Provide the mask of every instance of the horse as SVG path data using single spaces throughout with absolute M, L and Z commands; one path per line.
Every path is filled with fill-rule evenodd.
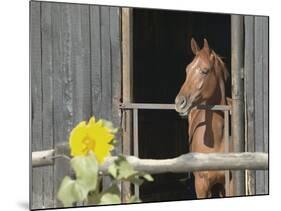
M 228 101 L 225 94 L 225 84 L 228 77 L 228 73 L 225 65 L 220 56 L 217 55 L 209 46 L 208 41 L 204 38 L 204 45 L 202 49 L 199 48 L 197 43 L 192 37 L 191 42 L 191 50 L 195 56 L 191 63 L 186 66 L 186 78 L 175 99 L 175 108 L 181 117 L 188 116 L 189 152 L 210 153 L 215 153 L 224 152 L 224 113 L 221 111 L 214 111 L 194 108 L 198 105 L 226 105 Z M 195 180 L 195 189 L 197 198 L 225 197 L 225 171 L 199 171 L 193 173 Z

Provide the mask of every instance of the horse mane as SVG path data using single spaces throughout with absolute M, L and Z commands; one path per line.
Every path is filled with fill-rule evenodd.
M 229 74 L 226 67 L 224 62 L 223 61 L 221 57 L 212 50 L 212 54 L 213 54 L 215 58 L 214 67 L 215 65 L 215 70 L 218 76 L 219 80 L 219 85 L 222 98 L 223 102 L 223 104 L 224 104 L 228 103 L 226 101 L 225 88 L 225 84 L 229 76 Z
M 226 82 L 229 76 L 229 73 L 226 67 L 224 62 L 223 61 L 221 56 L 220 56 L 216 53 L 215 52 L 213 49 L 211 53 L 214 55 L 215 59 L 215 66 L 216 66 L 220 67 L 217 69 L 219 69 L 223 72 L 223 76 L 224 82 Z

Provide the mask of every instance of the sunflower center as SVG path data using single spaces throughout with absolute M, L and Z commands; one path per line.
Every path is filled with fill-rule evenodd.
M 83 151 L 89 152 L 90 151 L 94 151 L 95 149 L 96 143 L 95 145 L 95 140 L 91 139 L 88 137 L 86 137 L 83 141 L 83 142 L 85 145 Z

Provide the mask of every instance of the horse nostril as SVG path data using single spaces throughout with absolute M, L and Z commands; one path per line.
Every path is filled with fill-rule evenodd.
M 185 97 L 181 95 L 182 96 L 177 97 L 175 101 L 177 105 L 181 108 L 184 108 L 186 106 L 187 102 L 186 98 Z
M 187 102 L 185 97 L 184 97 L 181 102 L 180 105 L 181 108 L 184 108 L 186 106 L 186 102 Z

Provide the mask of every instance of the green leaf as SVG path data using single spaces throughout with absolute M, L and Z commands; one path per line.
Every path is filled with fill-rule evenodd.
M 105 191 L 106 192 L 101 193 L 100 200 L 99 198 L 100 202 L 97 204 L 119 204 L 121 203 L 120 192 L 119 188 L 118 188 L 117 184 L 113 184 L 110 188 Z
M 152 176 L 143 172 L 139 172 L 134 170 L 134 169 L 131 165 L 126 159 L 126 157 L 119 155 L 117 159 L 110 165 L 108 169 L 108 173 L 116 179 L 119 180 L 129 181 L 130 182 L 137 185 L 141 185 L 143 183 L 143 179 L 139 178 L 141 177 L 148 181 L 153 181 L 153 180 Z
M 89 193 L 87 200 L 87 205 L 96 205 L 100 203 L 100 199 L 101 195 L 99 193 L 95 192 L 90 192 L 92 193 Z
M 94 154 L 92 153 L 90 153 L 90 154 L 86 156 L 82 156 L 74 157 L 71 161 L 71 165 L 74 170 L 78 181 L 80 185 L 82 185 L 89 189 L 88 190 L 88 191 L 96 189 L 98 177 L 98 164 Z
M 148 181 L 152 181 L 154 180 L 151 175 L 141 172 L 136 172 L 138 173 L 134 174 L 131 176 L 125 179 L 124 180 L 128 181 L 134 184 L 139 186 L 143 184 L 144 180 L 142 179 L 144 179 Z
M 112 175 L 113 177 L 114 178 L 118 180 L 127 179 L 131 176 L 137 173 L 139 173 L 133 169 L 133 168 L 128 162 L 124 156 L 120 155 L 119 155 L 117 159 L 110 165 L 108 169 L 108 173 Z
M 75 194 L 73 194 L 73 188 L 75 181 L 73 180 L 71 180 L 71 178 L 67 176 L 67 177 L 64 178 L 60 186 L 58 193 L 58 199 L 62 202 L 65 207 L 72 206 L 73 204 L 77 199 Z
M 115 139 L 114 139 L 110 142 L 108 143 L 112 145 L 114 146 L 117 146 L 119 143 L 119 141 Z
M 89 190 L 89 186 L 88 188 L 81 180 L 76 180 L 76 182 L 74 184 L 73 191 L 76 196 L 77 202 L 80 202 L 86 200 L 88 195 Z
M 104 119 L 100 119 L 100 121 L 102 121 L 103 126 L 107 127 L 110 131 L 112 133 L 117 133 L 118 132 L 118 128 L 114 128 L 113 123 L 110 121 Z
M 116 179 L 118 172 L 118 168 L 116 164 L 115 163 L 114 161 L 108 168 L 108 173 L 112 175 L 114 179 L 115 177 Z
M 137 177 L 140 177 L 146 180 L 152 182 L 150 181 L 154 181 L 153 177 L 151 175 L 144 172 L 138 172 L 134 175 Z
M 153 177 L 149 174 L 144 173 L 142 176 L 142 177 L 148 181 L 150 181 L 150 182 L 154 181 Z
M 63 180 L 59 189 L 58 194 L 58 198 L 63 204 L 66 208 L 67 207 L 74 205 L 72 204 L 78 201 L 82 201 L 86 199 L 88 194 L 87 187 L 85 190 L 85 187 L 77 182 L 77 181 L 71 179 L 70 177 L 66 176 Z
M 128 161 L 126 159 L 124 156 L 119 156 L 117 160 L 115 162 L 118 169 L 118 177 L 116 178 L 121 179 L 127 179 L 131 176 L 138 173 L 139 172 L 135 171 Z
M 134 176 L 131 176 L 126 179 L 123 180 L 128 181 L 134 184 L 139 186 L 143 184 L 144 180 L 140 178 L 136 175 L 132 175 Z
M 68 176 L 64 178 L 59 189 L 58 195 L 58 199 L 62 202 L 64 206 L 72 206 L 76 202 L 81 202 L 87 200 L 88 194 L 90 191 L 94 191 L 97 187 L 98 177 L 98 164 L 96 159 L 93 153 L 86 156 L 82 156 L 74 157 L 70 162 L 73 169 L 76 175 L 77 180 L 73 180 Z

